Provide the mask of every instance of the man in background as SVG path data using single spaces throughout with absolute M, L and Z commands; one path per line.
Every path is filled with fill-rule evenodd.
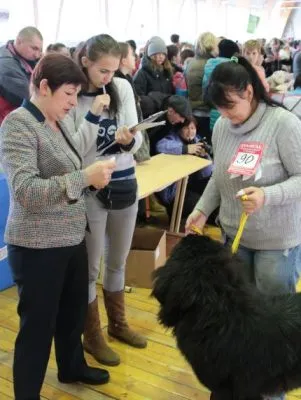
M 22 104 L 23 99 L 29 99 L 29 84 L 32 72 L 42 53 L 43 38 L 39 30 L 34 27 L 24 27 L 18 34 L 15 40 L 8 41 L 7 44 L 0 48 L 0 124 L 7 114 Z

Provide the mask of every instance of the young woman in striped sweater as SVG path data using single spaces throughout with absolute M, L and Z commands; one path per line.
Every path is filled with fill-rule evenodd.
M 108 334 L 130 345 L 140 348 L 146 347 L 147 342 L 144 337 L 129 328 L 125 318 L 124 291 L 125 262 L 129 252 L 136 219 L 138 203 L 134 161 L 133 154 L 140 148 L 142 137 L 140 132 L 130 131 L 129 128 L 137 123 L 137 115 L 133 91 L 130 85 L 126 80 L 113 77 L 119 66 L 121 53 L 117 42 L 108 35 L 102 34 L 91 38 L 85 43 L 78 56 L 78 62 L 88 79 L 88 85 L 78 98 L 78 105 L 68 117 L 69 123 L 75 125 L 75 132 L 94 100 L 98 99 L 101 117 L 91 115 L 91 120 L 99 127 L 97 135 L 92 136 L 87 132 L 77 133 L 76 139 L 83 153 L 85 165 L 89 165 L 96 160 L 104 160 L 115 156 L 117 168 L 112 176 L 112 180 L 107 189 L 99 191 L 89 190 L 86 195 L 87 212 L 89 227 L 86 235 L 89 263 L 89 302 L 88 315 L 84 335 L 84 349 L 92 354 L 97 361 L 107 365 L 116 365 L 120 363 L 120 357 L 105 343 L 100 324 L 96 287 L 101 257 L 105 256 L 105 265 L 103 281 L 103 294 L 108 317 Z

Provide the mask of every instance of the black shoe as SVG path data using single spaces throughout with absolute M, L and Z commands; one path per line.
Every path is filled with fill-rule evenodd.
M 86 366 L 85 366 L 82 371 L 82 372 L 75 376 L 63 376 L 59 374 L 58 375 L 58 380 L 62 383 L 73 383 L 80 382 L 91 385 L 99 385 L 108 383 L 110 376 L 108 371 L 103 369 Z

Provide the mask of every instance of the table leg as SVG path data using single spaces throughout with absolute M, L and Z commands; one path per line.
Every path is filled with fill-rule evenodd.
M 180 229 L 181 220 L 182 216 L 183 207 L 185 199 L 187 185 L 189 176 L 186 176 L 186 177 L 182 179 L 181 191 L 180 193 L 178 205 L 177 209 L 176 222 L 175 220 L 174 232 L 178 233 Z
M 182 179 L 178 181 L 177 180 L 176 193 L 173 208 L 171 220 L 170 227 L 170 232 L 175 232 L 175 226 L 178 209 L 179 201 L 181 192 L 182 184 L 183 179 L 182 181 Z

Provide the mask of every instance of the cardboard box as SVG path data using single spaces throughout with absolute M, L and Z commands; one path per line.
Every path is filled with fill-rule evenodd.
M 142 288 L 152 288 L 152 272 L 157 268 L 164 265 L 166 261 L 166 232 L 163 230 L 144 228 L 136 228 L 134 234 L 130 252 L 126 264 L 125 285 Z

